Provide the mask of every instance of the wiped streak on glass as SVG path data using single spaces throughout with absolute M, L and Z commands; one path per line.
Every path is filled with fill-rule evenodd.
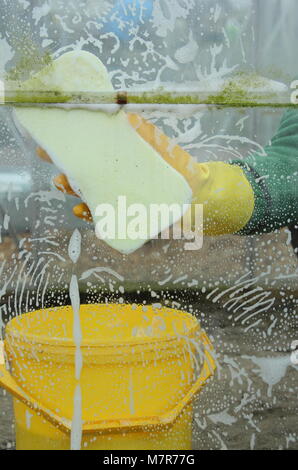
M 83 360 L 81 348 L 82 339 L 82 335 L 80 319 L 80 296 L 77 276 L 74 273 L 71 278 L 69 289 L 69 293 L 71 304 L 73 311 L 73 337 L 75 345 L 75 378 L 77 382 L 74 395 L 73 406 L 73 416 L 71 430 L 71 450 L 81 450 L 82 432 L 82 397 L 80 381 L 83 364 Z M 79 258 L 81 250 L 81 234 L 76 228 L 71 237 L 68 248 L 68 253 L 71 260 L 75 264 Z

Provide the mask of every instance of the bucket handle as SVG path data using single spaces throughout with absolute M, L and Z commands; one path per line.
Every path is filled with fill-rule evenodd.
M 213 347 L 206 333 L 202 331 L 200 335 L 200 339 L 205 346 L 204 350 L 205 358 L 200 375 L 182 400 L 178 403 L 170 410 L 161 415 L 137 418 L 121 419 L 104 420 L 93 422 L 84 422 L 82 429 L 84 434 L 93 433 L 97 431 L 110 431 L 119 432 L 127 429 L 131 431 L 146 427 L 163 426 L 172 424 L 197 393 L 207 382 L 210 377 L 214 374 L 216 367 L 215 361 L 212 352 Z M 72 422 L 69 419 L 63 418 L 45 407 L 40 403 L 25 393 L 23 389 L 19 386 L 8 370 L 5 363 L 4 348 L 4 343 L 0 340 L 0 385 L 15 396 L 15 397 L 55 426 L 65 433 L 70 434 Z

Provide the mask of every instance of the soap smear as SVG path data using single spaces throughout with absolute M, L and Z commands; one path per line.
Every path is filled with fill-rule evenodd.
M 106 112 L 102 109 L 50 107 L 15 107 L 14 116 L 18 128 L 26 132 L 41 147 L 45 150 L 59 169 L 66 174 L 70 183 L 90 209 L 95 226 L 103 219 L 98 213 L 98 207 L 106 204 L 113 209 L 116 221 L 122 218 L 121 225 L 127 225 L 129 221 L 129 214 L 123 215 L 118 206 L 118 197 L 125 198 L 127 207 L 131 208 L 138 204 L 149 214 L 151 205 L 159 206 L 186 205 L 192 201 L 192 190 L 184 177 L 162 158 L 156 150 L 140 136 L 129 122 L 124 110 L 114 113 Z M 112 88 L 106 69 L 97 57 L 84 51 L 77 51 L 64 54 L 53 63 L 23 85 L 26 88 L 39 85 L 55 91 L 58 86 L 66 93 L 81 89 L 102 92 Z M 123 253 L 131 253 L 143 245 L 153 235 L 149 232 L 145 238 L 122 237 L 118 236 L 105 238 L 104 233 L 96 233 L 110 246 Z M 167 226 L 171 225 L 176 221 L 171 213 Z M 154 233 L 153 238 L 159 233 Z

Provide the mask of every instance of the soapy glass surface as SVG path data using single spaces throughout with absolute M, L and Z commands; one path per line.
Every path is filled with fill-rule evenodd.
M 115 301 L 124 302 L 167 303 L 194 313 L 213 340 L 218 354 L 218 375 L 200 396 L 195 411 L 194 448 L 239 449 L 297 448 L 297 367 L 291 361 L 291 345 L 297 336 L 297 262 L 291 246 L 291 236 L 287 229 L 272 234 L 247 237 L 230 236 L 204 239 L 203 249 L 196 254 L 183 252 L 178 242 L 153 241 L 128 258 L 112 252 L 94 238 L 89 225 L 71 216 L 71 208 L 75 200 L 50 187 L 49 182 L 56 172 L 55 168 L 35 159 L 35 148 L 27 146 L 16 134 L 7 108 L 1 107 L 1 206 L 3 211 L 1 237 L 1 290 L 2 295 L 1 320 L 4 325 L 11 317 L 32 309 L 68 303 L 68 285 L 75 265 L 67 252 L 75 228 L 82 233 L 82 250 L 76 265 L 81 293 L 81 302 Z M 278 126 L 283 110 L 274 107 L 260 108 L 231 108 L 176 106 L 174 110 L 161 106 L 175 91 L 185 87 L 191 92 L 200 80 L 211 89 L 232 73 L 256 69 L 256 73 L 288 84 L 297 73 L 295 58 L 297 41 L 297 2 L 284 2 L 279 0 L 219 2 L 215 0 L 201 2 L 173 0 L 155 1 L 151 22 L 136 11 L 133 28 L 126 17 L 121 39 L 112 24 L 110 11 L 124 2 L 89 2 L 79 9 L 76 2 L 51 2 L 50 6 L 37 7 L 34 1 L 2 0 L 0 65 L 9 70 L 16 65 L 22 79 L 43 64 L 39 56 L 59 55 L 66 50 L 82 48 L 100 57 L 107 65 L 115 89 L 150 90 L 157 87 L 160 99 L 149 109 L 130 109 L 155 124 L 199 161 L 240 158 L 258 151 L 271 139 Z M 13 420 L 6 394 L 1 396 L 0 446 L 7 449 L 14 446 Z M 26 49 L 26 63 L 17 63 Z M 229 98 L 229 92 L 221 97 Z

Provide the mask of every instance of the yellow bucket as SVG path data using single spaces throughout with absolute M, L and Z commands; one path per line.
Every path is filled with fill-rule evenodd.
M 164 307 L 118 304 L 91 304 L 80 306 L 80 318 L 82 334 L 81 348 L 83 360 L 83 366 L 79 382 L 82 396 L 82 449 L 142 449 L 147 450 L 190 449 L 192 437 L 192 399 L 213 373 L 215 368 L 210 342 L 194 317 L 188 313 Z M 14 406 L 16 425 L 16 449 L 69 449 L 73 414 L 75 389 L 78 383 L 75 377 L 75 345 L 73 339 L 73 312 L 70 306 L 37 310 L 15 318 L 7 325 L 5 343 L 6 364 L 0 365 L 0 384 L 14 395 Z

